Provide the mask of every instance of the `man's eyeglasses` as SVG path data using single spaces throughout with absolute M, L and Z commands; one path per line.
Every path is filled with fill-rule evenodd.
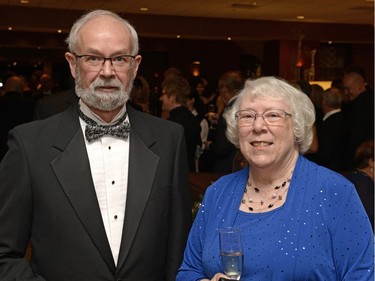
M 238 123 L 238 125 L 253 125 L 255 121 L 258 116 L 262 118 L 267 125 L 278 125 L 282 124 L 287 116 L 292 116 L 292 114 L 286 112 L 286 111 L 279 109 L 272 109 L 266 111 L 261 114 L 257 114 L 257 113 L 251 110 L 242 110 L 235 113 L 235 117 Z
M 132 68 L 133 67 L 133 63 L 135 56 L 131 55 L 120 55 L 111 57 L 107 57 L 92 55 L 80 55 L 74 54 L 76 58 L 82 59 L 83 66 L 88 69 L 99 71 L 108 59 L 115 70 L 122 71 L 128 70 Z

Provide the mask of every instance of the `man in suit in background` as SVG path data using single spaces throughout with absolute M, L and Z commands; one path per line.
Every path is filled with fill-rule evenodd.
M 37 100 L 35 104 L 33 115 L 34 120 L 44 119 L 58 113 L 63 111 L 69 107 L 69 106 L 74 105 L 78 102 L 78 97 L 75 92 L 74 87 L 73 88 L 57 93 L 53 95 L 43 97 Z
M 183 126 L 188 158 L 188 166 L 190 172 L 196 172 L 198 168 L 198 163 L 196 163 L 197 149 L 199 150 L 201 146 L 200 130 L 201 130 L 199 123 L 195 116 L 191 112 L 186 105 L 187 99 L 190 93 L 190 86 L 187 80 L 183 77 L 174 75 L 165 79 L 162 85 L 162 93 L 160 100 L 162 103 L 162 109 L 167 111 L 169 116 L 167 119 Z
M 4 156 L 8 149 L 7 144 L 7 137 L 10 130 L 19 125 L 32 121 L 34 102 L 34 100 L 30 98 L 23 95 L 23 89 L 24 83 L 21 77 L 17 76 L 11 76 L 6 80 L 4 90 L 4 95 L 0 97 L 0 161 Z
M 11 131 L 8 142 L 9 150 L 0 166 L 0 280 L 42 280 L 65 281 L 81 280 L 100 281 L 109 280 L 172 281 L 181 262 L 186 240 L 191 222 L 191 203 L 189 197 L 187 159 L 182 126 L 141 112 L 126 105 L 141 59 L 138 53 L 138 38 L 133 26 L 114 13 L 103 10 L 96 10 L 84 15 L 74 24 L 67 40 L 69 51 L 65 55 L 76 83 L 75 92 L 80 98 L 79 103 L 52 117 L 17 127 Z M 33 248 L 30 264 L 22 257 L 30 240 Z
M 345 165 L 346 159 L 345 157 L 346 143 L 348 139 L 348 125 L 344 114 L 341 110 L 342 97 L 340 93 L 331 89 L 329 89 L 324 92 L 322 99 L 321 107 L 324 114 L 320 128 L 318 131 L 318 139 L 319 145 L 317 153 L 310 154 L 310 159 L 318 164 L 338 172 L 341 172 L 345 170 Z
M 345 69 L 343 80 L 343 84 L 345 88 L 345 92 L 349 97 L 350 101 L 346 112 L 346 116 L 348 123 L 349 134 L 347 146 L 347 157 L 346 170 L 354 169 L 354 156 L 356 150 L 362 142 L 374 138 L 374 90 L 367 86 L 363 70 L 359 67 L 352 66 Z
M 226 135 L 226 131 L 227 127 L 226 122 L 223 116 L 224 111 L 231 106 L 230 100 L 237 95 L 239 91 L 243 88 L 244 84 L 244 79 L 242 75 L 239 71 L 228 71 L 221 75 L 218 82 L 218 88 L 220 96 L 225 106 L 224 110 L 217 117 L 217 121 L 215 138 L 209 145 L 209 151 L 214 158 L 214 172 L 224 173 L 227 174 L 232 172 L 235 158 L 239 150 L 227 139 Z M 208 118 L 213 118 L 210 114 Z M 211 119 L 210 121 L 214 122 L 216 121 Z

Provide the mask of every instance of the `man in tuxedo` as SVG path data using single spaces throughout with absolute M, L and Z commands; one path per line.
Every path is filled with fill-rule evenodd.
M 348 123 L 341 109 L 342 97 L 340 93 L 331 89 L 329 89 L 324 92 L 322 99 L 321 108 L 324 115 L 318 131 L 318 139 L 319 145 L 317 153 L 310 154 L 310 159 L 318 164 L 338 172 L 343 172 L 345 168 L 346 154 L 345 155 L 346 144 L 348 137 Z
M 343 79 L 343 84 L 345 88 L 345 92 L 349 97 L 350 101 L 347 109 L 345 113 L 348 123 L 349 134 L 346 151 L 348 156 L 347 157 L 346 170 L 354 169 L 354 158 L 355 152 L 361 143 L 374 138 L 374 90 L 367 85 L 364 74 L 361 68 L 353 67 L 348 67 L 345 71 Z
M 75 92 L 80 98 L 79 103 L 49 118 L 17 127 L 11 131 L 8 142 L 9 149 L 0 166 L 0 280 L 36 280 L 69 281 L 80 280 L 100 281 L 109 280 L 172 281 L 181 262 L 186 240 L 191 222 L 191 211 L 186 150 L 182 126 L 138 111 L 126 105 L 141 59 L 138 53 L 138 37 L 133 27 L 117 15 L 106 10 L 95 10 L 81 17 L 73 26 L 67 40 L 69 51 L 65 55 L 75 82 Z M 23 257 L 30 240 L 32 247 L 32 256 L 29 264 Z

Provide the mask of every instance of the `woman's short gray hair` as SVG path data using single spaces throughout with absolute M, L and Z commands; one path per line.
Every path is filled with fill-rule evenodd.
M 68 45 L 69 50 L 72 54 L 77 52 L 77 45 L 78 35 L 81 28 L 84 25 L 88 22 L 98 17 L 103 16 L 108 16 L 116 19 L 124 25 L 130 32 L 132 40 L 132 51 L 131 55 L 137 55 L 139 50 L 138 36 L 136 31 L 134 27 L 126 20 L 122 18 L 117 14 L 110 11 L 104 10 L 95 10 L 85 14 L 78 19 L 73 25 L 69 34 L 69 35 L 65 41 Z
M 243 89 L 231 100 L 232 106 L 223 113 L 227 123 L 227 128 L 226 135 L 229 141 L 239 148 L 239 137 L 237 121 L 234 114 L 239 110 L 242 101 L 245 96 L 259 97 L 282 98 L 290 107 L 293 123 L 293 130 L 296 143 L 298 146 L 299 152 L 303 154 L 308 150 L 312 142 L 313 136 L 313 127 L 315 120 L 315 109 L 309 97 L 304 93 L 294 87 L 287 82 L 279 78 L 273 77 L 264 77 L 254 80 L 247 80 Z

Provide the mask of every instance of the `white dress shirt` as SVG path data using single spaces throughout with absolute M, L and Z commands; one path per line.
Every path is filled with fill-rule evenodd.
M 91 173 L 105 229 L 112 253 L 115 264 L 117 265 L 118 256 L 120 248 L 125 212 L 125 207 L 127 194 L 129 155 L 129 138 L 126 140 L 116 137 L 106 135 L 90 143 L 86 140 L 85 142 L 91 169 Z M 111 125 L 117 122 L 125 113 L 126 107 L 123 108 L 110 124 L 105 122 L 95 114 L 80 100 L 81 110 L 85 115 L 101 125 Z M 86 124 L 80 117 L 80 125 L 84 133 Z
M 341 112 L 341 109 L 337 109 L 333 110 L 329 112 L 324 115 L 323 120 L 324 121 L 332 115 L 336 113 Z

